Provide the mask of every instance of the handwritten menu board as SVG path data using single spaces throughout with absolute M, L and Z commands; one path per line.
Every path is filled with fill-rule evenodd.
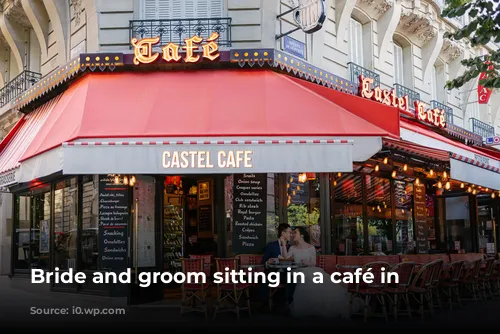
M 199 232 L 212 232 L 212 205 L 200 205 L 198 209 L 199 213 L 198 224 L 198 228 Z
M 233 232 L 232 236 L 233 252 L 236 254 L 244 253 L 249 254 L 262 252 L 266 246 L 266 217 L 267 195 L 267 174 L 238 174 L 234 175 L 233 194 Z
M 99 175 L 99 265 L 101 269 L 123 269 L 127 268 L 128 256 L 128 233 L 129 209 L 128 186 L 114 183 L 114 178 L 106 175 Z
M 414 214 L 415 218 L 416 238 L 417 247 L 416 248 L 417 253 L 428 253 L 428 231 L 427 218 L 426 195 L 426 191 L 425 186 L 420 184 L 414 186 Z

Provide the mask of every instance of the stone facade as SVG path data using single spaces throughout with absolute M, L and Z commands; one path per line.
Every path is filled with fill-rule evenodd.
M 321 30 L 313 34 L 305 34 L 299 30 L 288 36 L 305 43 L 306 60 L 316 66 L 344 78 L 350 78 L 348 63 L 350 46 L 349 33 L 350 21 L 352 17 L 362 25 L 363 64 L 358 64 L 369 70 L 379 74 L 381 84 L 385 89 L 394 85 L 394 59 L 392 42 L 396 41 L 403 48 L 405 81 L 405 87 L 420 93 L 422 101 L 431 102 L 430 84 L 433 65 L 437 70 L 437 84 L 442 87 L 447 80 L 461 74 L 464 69 L 459 61 L 486 51 L 473 49 L 466 43 L 458 43 L 443 38 L 444 31 L 453 31 L 461 24 L 454 20 L 446 20 L 439 16 L 443 1 L 418 0 L 325 0 L 327 18 Z M 3 10 L 0 14 L 0 86 L 5 86 L 24 71 L 39 73 L 42 78 L 48 75 L 80 54 L 103 51 L 130 52 L 130 21 L 143 19 L 142 0 L 2 0 L 0 4 Z M 286 14 L 298 1 L 282 0 L 206 0 L 220 3 L 223 9 L 223 16 L 232 18 L 231 34 L 232 48 L 283 48 L 283 40 L 275 37 L 296 28 L 292 14 Z M 443 91 L 442 102 L 453 108 L 455 124 L 468 129 L 470 117 L 476 117 L 500 131 L 500 94 L 496 92 L 492 95 L 489 105 L 477 105 L 476 80 L 459 90 Z M 0 224 L 0 263 L 1 273 L 7 273 L 9 263 L 3 262 L 10 248 L 10 232 L 5 221 L 10 220 L 11 205 L 10 194 L 0 194 L 1 219 Z M 0 136 L 4 137 L 21 116 L 7 104 L 0 109 Z M 193 0 L 182 0 L 187 4 Z

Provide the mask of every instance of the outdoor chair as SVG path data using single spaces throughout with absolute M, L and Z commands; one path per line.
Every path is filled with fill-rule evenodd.
M 448 298 L 449 306 L 451 311 L 453 308 L 453 299 L 455 298 L 457 304 L 461 306 L 461 301 L 459 287 L 459 281 L 462 274 L 463 269 L 466 264 L 466 261 L 461 260 L 455 261 L 450 264 L 449 269 L 449 275 L 443 280 L 439 282 L 439 286 L 444 295 Z
M 477 260 L 470 262 L 466 269 L 463 273 L 462 277 L 459 281 L 459 285 L 461 289 L 461 301 L 476 301 L 480 293 L 479 290 L 478 281 L 479 273 L 481 269 L 481 265 L 482 261 L 481 259 L 477 259 Z M 466 293 L 470 293 L 470 298 L 466 298 Z
M 427 303 L 429 311 L 432 315 L 433 310 L 432 291 L 432 282 L 435 263 L 431 262 L 423 265 L 421 267 L 416 274 L 409 288 L 409 292 L 414 298 L 417 303 L 419 308 L 419 312 L 423 321 L 425 317 L 424 308 Z
M 208 307 L 207 303 L 210 292 L 209 288 L 210 284 L 207 277 L 207 282 L 192 283 L 184 282 L 181 287 L 182 291 L 181 312 L 180 310 L 181 315 L 188 312 L 193 312 L 195 311 L 204 313 L 206 321 L 208 318 Z M 182 259 L 182 272 L 187 276 L 188 273 L 201 273 L 204 269 L 204 259 L 201 258 L 197 259 Z M 198 301 L 201 306 L 196 306 Z
M 495 259 L 493 258 L 489 258 L 484 261 L 485 263 L 484 269 L 480 271 L 477 281 L 478 287 L 482 297 L 484 301 L 487 301 L 488 295 L 486 294 L 489 294 L 491 298 L 493 298 L 491 285 L 490 282 L 490 277 L 491 277 L 494 266 Z
M 414 267 L 415 269 L 416 263 L 414 262 L 404 262 L 394 265 L 390 271 L 398 274 L 399 279 L 398 283 L 393 282 L 388 284 L 385 290 L 388 299 L 391 305 L 393 315 L 396 322 L 400 311 L 400 305 L 402 301 L 407 310 L 407 314 L 411 319 L 411 309 L 409 297 L 409 289 L 413 275 Z

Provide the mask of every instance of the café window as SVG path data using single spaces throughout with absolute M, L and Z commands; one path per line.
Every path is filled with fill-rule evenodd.
M 444 221 L 440 221 L 440 229 L 442 234 L 440 239 L 445 244 L 441 247 L 448 251 L 455 251 L 455 252 L 463 250 L 468 253 L 473 251 L 472 238 L 473 234 L 471 230 L 470 209 L 470 203 L 468 195 L 457 197 L 439 198 L 439 203 L 444 212 Z
M 168 0 L 141 0 L 141 18 L 145 20 L 165 20 L 176 19 L 178 20 L 194 18 L 220 18 L 224 16 L 224 0 L 184 0 L 180 1 Z
M 54 195 L 54 265 L 61 270 L 67 270 L 70 268 L 76 269 L 77 249 L 77 210 L 78 190 L 76 177 L 57 182 Z
M 414 240 L 413 207 L 413 183 L 398 180 L 394 180 L 394 187 L 395 210 L 396 228 L 396 253 L 406 254 L 414 251 L 415 247 Z
M 368 222 L 368 236 L 369 252 L 382 252 L 387 253 L 393 251 L 392 247 L 393 235 L 392 212 L 391 191 L 391 183 L 389 179 L 382 178 L 369 175 L 365 175 L 366 189 L 367 216 Z
M 355 19 L 351 17 L 349 28 L 349 54 L 350 62 L 354 63 L 360 66 L 364 66 L 363 51 L 363 27 L 361 23 Z
M 310 236 L 310 243 L 318 248 L 321 246 L 320 239 L 320 200 L 319 191 L 320 185 L 319 178 L 319 174 L 313 173 L 286 173 L 287 185 L 287 211 L 287 221 L 292 227 L 302 226 L 306 228 Z
M 80 245 L 81 249 L 81 260 L 82 270 L 98 270 L 98 223 L 99 199 L 98 192 L 99 180 L 97 174 L 83 177 L 82 198 L 82 224 L 81 241 Z
M 341 255 L 356 255 L 363 252 L 364 244 L 363 211 L 363 193 L 362 176 L 354 174 L 342 174 L 338 173 L 331 177 L 331 187 L 333 194 L 333 203 L 334 225 L 336 229 L 336 238 L 333 242 L 335 253 Z
M 50 223 L 51 195 L 49 186 L 43 186 L 33 191 L 29 194 L 17 195 L 15 199 L 14 235 L 15 251 L 13 255 L 14 259 L 14 270 L 26 270 L 38 268 L 46 270 L 50 268 L 49 256 L 50 248 Z

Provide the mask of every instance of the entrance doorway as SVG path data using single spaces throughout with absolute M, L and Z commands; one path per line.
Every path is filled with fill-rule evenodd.
M 131 257 L 131 263 L 134 279 L 129 290 L 129 305 L 161 305 L 165 306 L 178 305 L 182 297 L 180 284 L 173 282 L 166 284 L 160 282 L 152 284 L 147 287 L 140 287 L 135 278 L 143 272 L 168 272 L 172 274 L 182 271 L 182 258 L 186 258 L 196 255 L 210 255 L 212 259 L 217 255 L 217 230 L 215 222 L 215 181 L 213 177 L 190 175 L 188 176 L 136 176 L 136 183 L 133 187 L 131 236 L 133 253 Z M 223 203 L 218 203 L 223 207 Z

